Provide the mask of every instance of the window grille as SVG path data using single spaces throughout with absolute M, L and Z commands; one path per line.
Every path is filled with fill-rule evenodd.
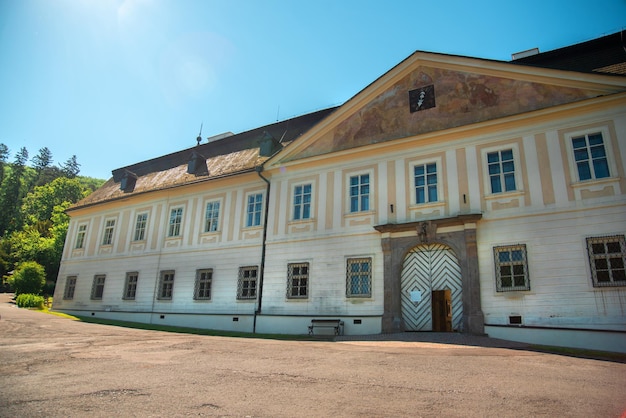
M 530 285 L 528 273 L 526 244 L 518 244 L 516 245 L 494 247 L 495 272 L 496 276 L 496 287 L 498 292 L 515 291 L 525 291 L 530 290 Z
M 237 295 L 237 299 L 243 300 L 248 299 L 256 299 L 257 281 L 258 267 L 254 266 L 247 267 L 241 267 L 239 270 L 238 284 Z
M 69 300 L 73 299 L 77 280 L 77 276 L 68 276 L 66 281 L 63 299 Z
M 174 271 L 162 271 L 161 273 L 160 282 L 157 299 L 162 300 L 171 300 L 173 295 Z
M 194 300 L 210 300 L 211 298 L 212 273 L 212 269 L 201 269 L 196 271 L 196 277 L 194 295 Z
M 134 300 L 136 296 L 136 291 L 138 279 L 138 272 L 130 272 L 126 274 L 124 295 L 123 299 L 130 300 Z
M 96 300 L 101 300 L 103 296 L 103 293 L 106 275 L 95 275 L 94 278 L 92 289 L 91 299 Z
M 347 297 L 371 297 L 372 266 L 372 262 L 371 258 L 354 258 L 347 260 L 347 272 L 346 276 L 347 280 L 346 287 L 346 293 Z
M 615 236 L 594 237 L 586 238 L 592 281 L 594 287 L 620 286 L 626 286 L 626 274 L 625 270 L 626 260 L 626 241 L 624 235 L 613 235 Z
M 288 265 L 287 295 L 287 298 L 308 298 L 309 269 L 309 263 L 292 263 Z

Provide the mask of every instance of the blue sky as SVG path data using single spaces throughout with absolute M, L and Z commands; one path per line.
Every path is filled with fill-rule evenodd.
M 626 0 L 423 1 L 321 0 L 309 1 L 281 0 L 0 0 L 0 142 L 10 147 L 10 162 L 21 147 L 26 146 L 32 159 L 43 146 L 51 149 L 55 165 L 76 155 L 83 175 L 108 179 L 114 169 L 194 146 L 201 124 L 203 138 L 229 131 L 235 133 L 343 103 L 416 50 L 509 61 L 513 53 L 537 47 L 543 52 L 626 29 Z

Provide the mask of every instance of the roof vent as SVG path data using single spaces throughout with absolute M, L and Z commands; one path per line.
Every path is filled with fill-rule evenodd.
M 206 158 L 194 150 L 188 162 L 187 173 L 192 174 L 198 176 L 209 176 L 209 171 L 206 162 Z
M 263 135 L 258 141 L 260 148 L 259 155 L 265 157 L 269 157 L 273 155 L 282 149 L 281 143 L 277 140 L 270 134 L 266 131 L 264 131 Z
M 512 60 L 515 60 L 535 55 L 539 54 L 539 49 L 537 48 L 533 48 L 531 49 L 519 52 L 512 54 Z
M 134 173 L 128 170 L 124 170 L 124 174 L 120 181 L 120 188 L 123 192 L 128 193 L 133 192 L 135 187 L 138 176 Z

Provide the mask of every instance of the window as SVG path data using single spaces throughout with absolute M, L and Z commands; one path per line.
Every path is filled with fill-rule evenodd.
M 626 260 L 626 241 L 624 235 L 614 235 L 616 236 L 595 237 L 587 238 L 587 246 L 591 271 L 593 287 L 618 286 L 626 286 L 626 274 L 625 270 Z
M 604 145 L 603 136 L 601 132 L 572 137 L 572 144 L 575 162 L 578 174 L 579 181 L 595 179 L 605 178 L 610 176 L 608 163 Z
M 262 203 L 263 199 L 263 195 L 260 193 L 256 194 L 248 195 L 247 208 L 246 214 L 247 212 L 246 227 L 259 226 L 261 223 Z
M 218 225 L 220 206 L 220 201 L 214 201 L 212 202 L 208 202 L 206 206 L 204 228 L 204 232 L 216 232 L 218 229 Z
M 137 215 L 135 226 L 135 231 L 133 241 L 142 241 L 145 239 L 146 227 L 147 223 L 148 215 L 147 213 L 142 213 Z
M 91 299 L 94 300 L 101 300 L 103 296 L 104 287 L 106 275 L 96 275 L 93 282 L 91 295 Z
M 519 291 L 530 290 L 530 286 L 528 273 L 526 248 L 525 244 L 519 244 L 515 245 L 494 247 L 495 270 L 497 292 L 514 291 Z
M 294 190 L 294 194 L 293 209 L 294 207 L 293 218 L 295 220 L 310 219 L 311 215 L 310 208 L 311 210 L 311 196 L 312 188 L 311 184 L 301 185 L 295 186 Z
M 194 300 L 210 300 L 211 298 L 212 271 L 213 269 L 202 269 L 196 271 L 196 277 L 194 295 Z
M 114 219 L 110 219 L 106 221 L 105 226 L 102 243 L 102 245 L 111 245 L 112 243 L 115 224 L 115 220 Z
M 371 297 L 371 286 L 372 274 L 371 270 L 372 266 L 372 262 L 371 258 L 354 258 L 347 260 L 347 280 L 346 293 L 347 297 Z
M 414 165 L 415 199 L 417 204 L 435 202 L 438 200 L 437 185 L 438 181 L 437 176 L 437 167 L 436 163 L 430 163 L 426 164 Z
M 75 249 L 80 249 L 84 248 L 85 240 L 87 225 L 83 224 L 84 225 L 79 225 L 78 230 L 76 241 Z
M 258 268 L 255 266 L 251 266 L 249 267 L 241 267 L 239 270 L 238 286 L 237 299 L 256 299 L 257 278 Z
M 138 278 L 138 272 L 127 272 L 126 275 L 123 299 L 128 300 L 134 300 L 136 295 L 136 291 Z
M 309 267 L 309 263 L 289 263 L 288 268 L 287 298 L 308 298 Z
M 65 286 L 63 299 L 67 300 L 71 300 L 74 296 L 77 278 L 76 276 L 68 276 L 66 282 Z
M 173 295 L 174 275 L 174 271 L 162 271 L 161 274 L 159 287 L 158 292 L 157 299 L 162 300 L 171 300 Z
M 512 191 L 516 191 L 515 172 L 515 167 L 512 149 L 511 149 L 487 153 L 487 160 L 489 177 L 491 188 L 491 193 L 498 193 Z
M 168 237 L 175 237 L 180 236 L 181 230 L 182 219 L 183 211 L 183 207 L 178 207 L 180 208 L 175 208 L 171 209 L 169 222 Z
M 350 177 L 350 188 L 349 192 L 350 200 L 350 212 L 352 213 L 364 211 L 369 211 L 370 183 L 369 174 L 363 174 Z

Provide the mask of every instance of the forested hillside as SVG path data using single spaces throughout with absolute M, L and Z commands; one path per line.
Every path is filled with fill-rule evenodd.
M 20 264 L 35 261 L 44 267 L 47 284 L 44 293 L 51 294 L 56 280 L 69 221 L 65 211 L 69 206 L 86 196 L 102 185 L 105 180 L 79 176 L 80 166 L 75 155 L 60 165 L 54 165 L 51 151 L 45 147 L 39 150 L 38 154 L 29 159 L 29 152 L 25 147 L 15 151 L 11 160 L 11 152 L 5 144 L 0 143 L 0 273 L 4 289 L 6 280 Z

